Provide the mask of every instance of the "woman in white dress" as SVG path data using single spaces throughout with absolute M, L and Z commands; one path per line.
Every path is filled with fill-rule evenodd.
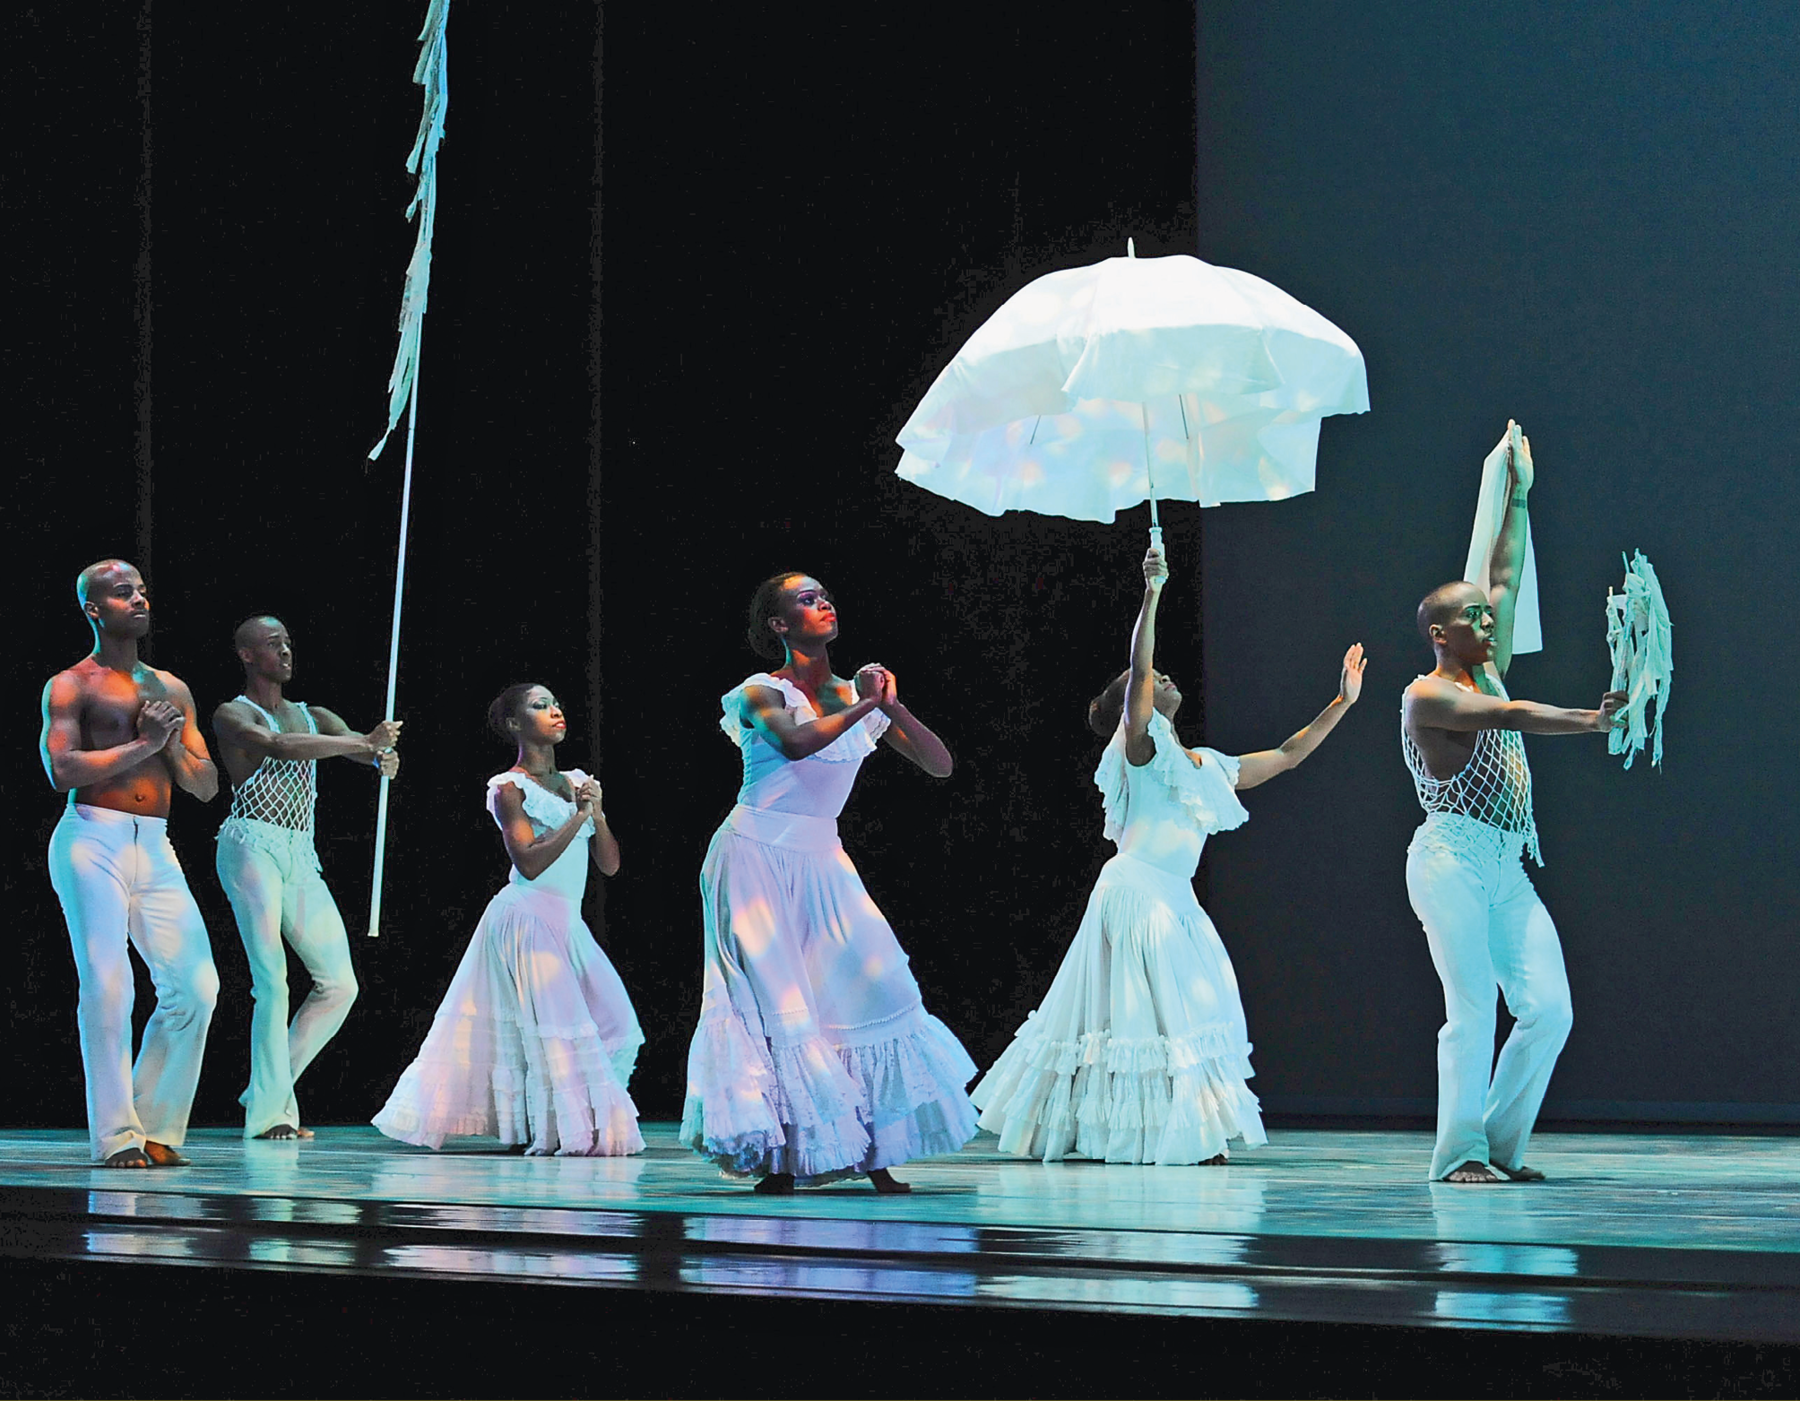
M 1234 971 L 1214 926 L 1196 900 L 1191 883 L 1207 835 L 1241 826 L 1248 816 L 1236 795 L 1302 762 L 1359 697 L 1365 660 L 1359 643 L 1343 659 L 1338 695 L 1312 723 L 1275 749 L 1236 757 L 1182 747 L 1170 723 L 1182 700 L 1178 688 L 1153 666 L 1156 610 L 1169 571 L 1154 547 L 1144 559 L 1145 594 L 1133 632 L 1130 667 L 1089 705 L 1089 724 L 1108 743 L 1095 775 L 1104 802 L 1105 834 L 1119 849 L 1102 869 L 1079 928 L 1044 1001 L 972 1093 L 984 1128 L 999 1134 L 1001 1152 L 1053 1162 L 1072 1156 L 1123 1163 L 1222 1164 L 1231 1138 L 1252 1147 L 1265 1141 L 1257 1101 L 1247 1086 L 1250 1046 Z
M 722 728 L 741 750 L 744 776 L 737 804 L 713 837 L 700 877 L 704 934 L 703 1002 L 689 1054 L 688 1091 L 680 1139 L 731 1173 L 756 1177 L 758 1192 L 791 1193 L 796 1181 L 866 1175 L 878 1193 L 909 1190 L 888 1169 L 909 1159 L 955 1151 L 975 1135 L 975 1112 L 964 1088 L 977 1069 L 948 1027 L 925 1011 L 906 956 L 838 840 L 836 821 L 862 762 L 882 740 L 934 778 L 949 776 L 953 760 L 941 740 L 898 701 L 895 674 L 873 663 L 848 680 L 833 675 L 828 650 L 839 624 L 830 594 L 811 576 L 788 572 L 764 581 L 750 603 L 749 639 L 754 650 L 782 666 L 755 674 L 723 696 Z
M 372 1123 L 391 1138 L 436 1149 L 451 1135 L 486 1135 L 533 1155 L 616 1156 L 642 1151 L 636 1108 L 625 1090 L 643 1037 L 626 990 L 579 914 L 590 861 L 604 876 L 617 873 L 621 853 L 601 808 L 601 786 L 581 770 L 557 771 L 554 748 L 567 732 L 561 708 L 550 690 L 533 684 L 509 687 L 489 708 L 490 725 L 519 748 L 515 766 L 489 780 L 487 802 L 513 865 L 508 884 L 488 903 L 417 1057 Z

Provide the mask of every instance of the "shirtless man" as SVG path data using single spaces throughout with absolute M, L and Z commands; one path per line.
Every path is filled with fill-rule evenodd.
M 1627 696 L 1607 691 L 1597 709 L 1570 710 L 1509 698 L 1501 682 L 1512 660 L 1514 613 L 1526 549 L 1528 496 L 1535 477 L 1527 439 L 1508 451 L 1508 504 L 1490 559 L 1488 592 L 1462 580 L 1433 589 L 1418 605 L 1417 626 L 1436 653 L 1437 669 L 1410 684 L 1403 697 L 1403 749 L 1426 818 L 1409 845 L 1406 874 L 1410 902 L 1422 924 L 1445 994 L 1447 1020 L 1438 1037 L 1439 1108 L 1430 1179 L 1461 1183 L 1543 1180 L 1543 1174 L 1522 1159 L 1556 1059 L 1573 1025 L 1569 990 L 1556 928 L 1524 872 L 1523 853 L 1540 863 L 1522 734 L 1605 733 Z M 1495 1063 L 1496 984 L 1517 1021 Z
M 354 733 L 334 712 L 284 698 L 283 687 L 293 676 L 293 647 L 288 631 L 278 618 L 258 615 L 239 625 L 232 641 L 245 672 L 244 693 L 216 708 L 214 731 L 234 790 L 231 809 L 218 835 L 217 871 L 234 911 L 251 969 L 254 999 L 250 1081 L 239 1101 L 246 1107 L 245 1138 L 285 1140 L 315 1136 L 301 1125 L 294 1083 L 343 1023 L 358 990 L 343 921 L 321 874 L 313 838 L 318 758 L 349 758 L 391 777 L 397 772 L 399 721 L 384 721 L 366 734 Z M 284 936 L 313 979 L 307 996 L 288 1025 L 289 996 Z
M 208 802 L 217 794 L 218 776 L 196 722 L 192 694 L 178 677 L 140 662 L 137 648 L 151 621 L 144 581 L 134 566 L 114 558 L 87 567 L 77 580 L 77 599 L 94 630 L 95 646 L 89 657 L 52 678 L 43 692 L 40 755 L 54 789 L 71 795 L 49 845 L 49 872 L 69 929 L 79 980 L 78 1024 L 92 1155 L 103 1167 L 138 1168 L 186 1165 L 181 1154 L 218 986 L 207 933 L 166 832 L 173 786 Z M 133 982 L 127 941 L 146 963 L 158 997 L 134 1067 L 131 1057 Z

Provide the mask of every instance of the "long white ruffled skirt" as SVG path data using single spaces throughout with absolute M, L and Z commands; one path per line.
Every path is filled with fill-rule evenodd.
M 734 1174 L 781 1172 L 812 1180 L 860 1174 L 920 1157 L 954 1152 L 976 1135 L 975 1110 L 964 1088 L 977 1069 L 951 1031 L 924 1009 L 904 952 L 836 839 L 835 821 L 739 807 L 713 837 L 701 875 L 705 960 L 702 1014 L 690 1048 L 681 1141 Z
M 625 1089 L 644 1038 L 621 980 L 580 916 L 578 903 L 558 894 L 509 884 L 492 899 L 479 922 L 423 1045 L 372 1123 L 391 1138 L 436 1149 L 451 1135 L 489 1135 L 508 1145 L 525 1144 L 530 1155 L 623 1156 L 643 1150 L 635 1106 Z
M 1121 1163 L 1194 1164 L 1215 1157 L 1235 1137 L 1250 1147 L 1266 1142 L 1256 1098 L 1248 1089 L 1250 1046 L 1236 978 L 1221 940 L 1186 878 L 1121 853 L 1103 867 L 1078 931 L 1041 1006 L 1019 1028 L 1012 1043 L 972 1092 L 983 1128 L 999 1134 L 1001 1152 L 1053 1162 L 1070 1155 Z

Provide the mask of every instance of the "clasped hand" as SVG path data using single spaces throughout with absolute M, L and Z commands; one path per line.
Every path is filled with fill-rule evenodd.
M 1146 553 L 1142 566 L 1146 587 L 1159 592 L 1170 576 L 1169 568 L 1160 548 L 1153 545 Z
M 152 700 L 143 702 L 137 717 L 138 736 L 152 743 L 154 750 L 161 750 L 173 736 L 183 728 L 184 718 L 179 708 L 167 701 Z
M 599 781 L 590 777 L 573 784 L 573 792 L 578 812 L 583 816 L 592 817 L 602 809 L 602 787 Z
M 858 699 L 875 699 L 879 708 L 885 709 L 897 703 L 897 680 L 894 673 L 881 664 L 872 662 L 859 669 L 855 676 L 855 686 Z

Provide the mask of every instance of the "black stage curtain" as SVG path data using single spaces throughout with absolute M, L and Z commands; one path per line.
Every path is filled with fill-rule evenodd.
M 364 998 L 302 1086 L 310 1118 L 364 1121 L 409 1059 L 504 863 L 481 787 L 510 757 L 482 731 L 486 700 L 512 680 L 545 681 L 572 711 L 564 758 L 601 774 L 626 867 L 589 909 L 650 1034 L 634 1091 L 648 1116 L 677 1114 L 698 990 L 697 866 L 738 781 L 716 697 L 759 664 L 741 644 L 744 601 L 765 573 L 799 567 L 833 587 L 845 615 L 839 670 L 879 658 L 959 757 L 949 783 L 873 760 L 844 820 L 845 841 L 907 947 L 928 1001 L 985 1065 L 1046 988 L 1103 857 L 1084 703 L 1124 659 L 1145 514 L 1111 528 L 1026 517 L 990 521 L 896 480 L 893 434 L 943 362 L 1009 293 L 1038 273 L 1115 254 L 1191 252 L 1271 278 L 1345 326 L 1369 354 L 1374 413 L 1325 425 L 1317 495 L 1282 505 L 1168 512 L 1174 568 L 1161 659 L 1194 695 L 1183 730 L 1227 750 L 1274 743 L 1323 705 L 1347 641 L 1372 647 L 1368 700 L 1307 769 L 1251 796 L 1252 823 L 1216 844 L 1201 883 L 1243 979 L 1262 1091 L 1275 1108 L 1392 1112 L 1430 1099 L 1437 988 L 1399 879 L 1411 811 L 1393 727 L 1398 686 L 1429 662 L 1409 630 L 1416 595 L 1460 568 L 1476 465 L 1511 413 L 1528 424 L 1542 464 L 1537 523 L 1550 651 L 1514 671 L 1520 693 L 1585 704 L 1605 681 L 1599 606 L 1621 550 L 1641 545 L 1662 570 L 1679 632 L 1668 773 L 1620 772 L 1590 740 L 1533 741 L 1549 900 L 1568 944 L 1579 1023 L 1554 1091 L 1568 1103 L 1795 1104 L 1791 760 L 1753 685 L 1792 657 L 1775 565 L 1794 501 L 1780 405 L 1791 395 L 1795 285 L 1780 235 L 1792 225 L 1792 38 L 1774 5 L 1739 7 L 1667 49 L 1684 11 L 1513 7 L 1505 20 L 1416 8 L 1206 6 L 1129 5 L 1083 14 L 875 9 L 808 25 L 781 15 L 692 18 L 666 6 L 465 6 L 452 11 L 450 113 L 426 348 L 400 708 L 409 728 L 394 804 L 382 940 L 364 941 L 373 792 L 364 772 L 326 767 L 321 855 L 355 937 Z M 157 662 L 186 676 L 207 712 L 238 686 L 228 633 L 250 611 L 282 614 L 297 638 L 296 694 L 370 724 L 381 702 L 401 448 L 361 463 L 379 431 L 408 226 L 417 13 L 271 6 L 231 21 L 149 5 L 95 16 L 9 15 L 11 86 L 30 97 L 5 191 L 15 308 L 3 339 L 14 483 L 4 508 L 26 638 L 7 772 L 19 829 L 3 871 L 19 945 L 0 1044 L 14 1069 L 0 1118 L 19 1125 L 81 1122 L 73 969 L 41 854 L 57 809 L 32 753 L 39 685 L 87 645 L 70 586 L 92 558 L 149 553 Z M 179 800 L 173 826 L 225 978 L 195 1121 L 232 1123 L 247 1061 L 248 972 L 212 868 L 213 812 Z

